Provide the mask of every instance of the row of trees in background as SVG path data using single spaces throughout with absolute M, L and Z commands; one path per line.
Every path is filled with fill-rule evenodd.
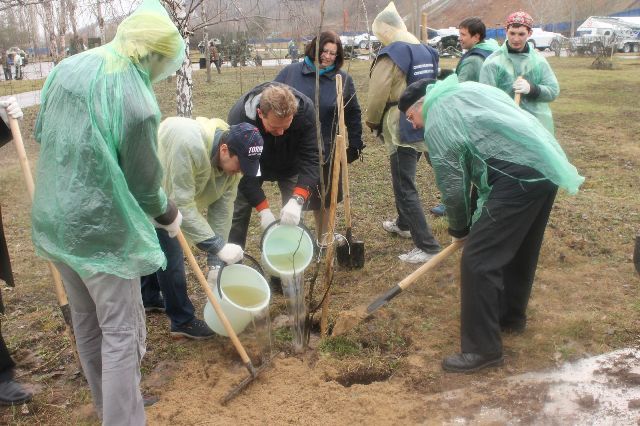
M 88 38 L 92 37 L 98 39 L 101 44 L 108 40 L 107 34 L 108 18 L 112 23 L 116 23 L 131 12 L 135 5 L 128 0 L 0 0 L 0 42 L 3 47 L 17 46 L 25 50 L 29 50 L 36 55 L 44 49 L 56 63 L 69 52 L 80 51 L 87 45 Z
M 187 49 L 185 61 L 177 74 L 177 114 L 183 116 L 192 116 L 192 72 L 188 51 L 192 40 L 208 42 L 209 38 L 241 33 L 245 38 L 264 40 L 274 37 L 286 37 L 298 40 L 313 33 L 319 21 L 321 12 L 317 0 L 161 0 L 186 42 Z M 92 38 L 104 43 L 110 41 L 114 35 L 118 23 L 132 12 L 141 0 L 0 0 L 0 46 L 6 48 L 14 45 L 37 54 L 45 47 L 55 64 L 68 53 L 74 53 L 87 47 Z M 363 10 L 371 0 L 334 0 L 327 10 L 337 24 L 335 30 L 366 30 Z M 207 54 L 207 70 L 210 74 L 209 58 Z

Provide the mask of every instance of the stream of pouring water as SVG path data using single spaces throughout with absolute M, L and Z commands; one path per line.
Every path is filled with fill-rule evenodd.
M 268 304 L 264 309 L 252 316 L 252 322 L 255 331 L 257 343 L 260 349 L 261 364 L 271 358 L 273 350 L 272 341 L 272 334 L 270 309 Z
M 304 345 L 306 308 L 304 298 L 303 273 L 292 275 L 281 274 L 281 281 L 284 295 L 287 297 L 287 306 L 291 323 L 293 349 L 296 353 L 300 353 L 304 352 Z

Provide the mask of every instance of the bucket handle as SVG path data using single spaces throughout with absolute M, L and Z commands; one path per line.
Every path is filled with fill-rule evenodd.
M 257 268 L 257 272 L 258 271 L 260 275 L 264 277 L 264 271 L 261 266 L 259 262 L 253 257 L 246 253 L 244 253 L 244 258 L 251 260 Z M 221 290 L 221 278 L 223 270 L 226 266 L 229 266 L 225 263 L 223 263 L 218 274 L 216 286 L 221 299 L 223 298 L 223 296 Z

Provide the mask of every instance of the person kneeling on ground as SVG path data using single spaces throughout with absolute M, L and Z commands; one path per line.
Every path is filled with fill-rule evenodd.
M 442 368 L 451 372 L 469 372 L 503 363 L 501 331 L 523 331 L 527 322 L 526 311 L 545 229 L 558 187 L 574 195 L 584 180 L 569 161 L 555 138 L 536 118 L 519 108 L 508 95 L 499 89 L 475 82 L 459 83 L 455 74 L 442 81 L 422 80 L 409 85 L 399 100 L 399 107 L 416 128 L 424 128 L 424 134 L 439 189 L 448 214 L 449 232 L 453 240 L 465 240 L 461 263 L 461 352 L 443 359 Z M 469 209 L 471 184 L 478 188 L 477 208 L 472 218 Z
M 162 121 L 159 130 L 159 157 L 164 170 L 163 187 L 168 196 L 174 200 L 183 217 L 181 228 L 186 238 L 208 253 L 209 281 L 215 283 L 217 272 L 223 262 L 229 264 L 237 262 L 243 258 L 243 249 L 235 244 L 224 244 L 228 237 L 238 185 L 242 175 L 254 177 L 259 175 L 259 161 L 263 146 L 262 137 L 255 126 L 243 123 L 229 127 L 223 120 L 217 119 L 172 117 Z M 183 252 L 177 240 L 170 237 L 164 229 L 156 229 L 158 239 L 167 258 L 167 268 L 142 278 L 142 296 L 146 312 L 165 311 L 171 321 L 171 335 L 197 339 L 211 338 L 214 333 L 203 321 L 195 317 L 194 308 L 188 296 Z M 206 219 L 200 212 L 206 208 L 208 213 Z

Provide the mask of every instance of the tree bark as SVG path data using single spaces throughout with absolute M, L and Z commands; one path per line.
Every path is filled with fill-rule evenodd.
M 189 55 L 189 35 L 184 35 L 183 37 L 185 41 L 185 58 L 180 69 L 177 72 L 176 81 L 177 87 L 176 91 L 177 115 L 183 117 L 191 118 L 193 107 L 193 90 L 192 67 Z
M 67 13 L 66 2 L 65 0 L 61 0 L 59 4 L 58 17 L 58 31 L 59 43 L 61 51 L 61 54 L 63 57 L 66 56 L 66 38 L 65 38 L 67 27 Z
M 75 0 L 66 0 L 67 2 L 67 9 L 71 26 L 72 31 L 75 38 L 79 37 L 78 36 L 77 29 L 76 8 L 76 5 Z

